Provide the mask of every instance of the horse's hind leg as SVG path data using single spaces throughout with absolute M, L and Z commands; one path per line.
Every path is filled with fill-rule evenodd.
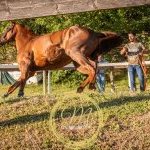
M 89 81 L 88 77 L 80 86 L 77 90 L 78 93 L 79 91 L 79 93 L 83 91 L 83 89 L 87 84 L 86 85 L 87 81 L 89 84 L 89 89 L 95 89 L 95 77 L 92 82 L 89 82 Z M 79 64 L 74 63 L 75 66 L 77 71 L 81 72 L 83 74 L 87 74 L 88 75 L 89 74 L 89 70 L 86 70 L 88 69 L 82 66 L 77 65 Z
M 89 83 L 89 89 L 91 90 L 95 90 L 96 89 L 95 85 L 96 79 L 95 80 L 96 75 L 93 80 L 91 80 L 93 81 Z M 89 58 L 88 59 L 93 67 L 96 69 L 94 70 L 97 70 L 97 66 L 95 61 L 94 61 Z
M 94 67 L 87 58 L 83 56 L 83 54 L 78 51 L 71 51 L 68 55 L 76 62 L 77 62 L 78 65 L 79 63 L 79 67 L 77 67 L 77 70 L 84 74 L 87 74 L 88 75 L 87 79 L 83 82 L 77 90 L 77 92 L 81 93 L 85 87 L 86 85 L 90 83 L 94 80 L 96 71 L 95 71 L 96 69 Z
M 89 76 L 83 81 L 85 82 L 81 83 L 77 90 L 78 93 L 81 93 L 86 85 L 91 83 L 89 83 L 90 81 L 89 80 Z M 88 71 L 85 67 L 81 66 L 76 69 L 76 70 L 84 74 L 89 74 L 89 69 Z

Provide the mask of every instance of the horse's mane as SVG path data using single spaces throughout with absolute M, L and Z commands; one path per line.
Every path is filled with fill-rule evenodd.
M 22 24 L 16 23 L 19 25 L 23 28 L 25 29 L 23 30 L 29 34 L 34 35 L 36 34 L 29 28 Z

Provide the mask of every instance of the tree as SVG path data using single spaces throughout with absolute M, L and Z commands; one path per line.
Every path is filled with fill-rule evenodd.
M 126 43 L 127 38 L 127 34 L 129 31 L 133 31 L 137 33 L 139 37 L 149 49 L 150 47 L 150 39 L 148 35 L 150 34 L 150 16 L 149 18 L 150 11 L 150 7 L 148 6 L 141 6 L 139 7 L 131 8 L 127 8 L 108 10 L 101 10 L 89 12 L 80 13 L 63 15 L 52 16 L 39 18 L 26 19 L 20 20 L 16 20 L 16 21 L 25 25 L 32 29 L 34 33 L 38 35 L 51 32 L 57 31 L 68 27 L 77 24 L 87 27 L 97 32 L 99 32 L 109 30 L 117 32 L 124 37 Z M 0 60 L 1 64 L 2 62 L 15 61 L 14 56 L 13 57 L 11 56 L 16 54 L 16 52 L 13 46 L 7 44 L 7 45 L 0 47 L 0 53 L 1 55 Z M 121 56 L 120 58 L 119 51 L 114 49 L 113 54 L 114 57 L 110 57 L 109 53 L 106 55 L 106 59 L 110 61 L 121 61 Z M 9 25 L 8 21 L 4 22 L 0 22 L 0 33 L 4 32 L 5 27 Z M 61 74 L 63 79 L 66 73 L 66 76 L 71 76 L 76 79 L 78 75 L 74 76 L 71 72 L 66 71 L 62 73 Z M 55 81 L 58 82 L 57 77 L 56 72 L 55 74 Z

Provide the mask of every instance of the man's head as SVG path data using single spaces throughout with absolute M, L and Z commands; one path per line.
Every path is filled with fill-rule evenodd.
M 130 42 L 132 42 L 136 41 L 136 34 L 132 32 L 131 31 L 128 35 L 128 38 Z

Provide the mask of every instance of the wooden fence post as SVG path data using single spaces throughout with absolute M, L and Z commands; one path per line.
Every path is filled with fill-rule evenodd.
M 114 79 L 114 68 L 110 68 L 110 75 L 109 73 L 110 78 L 111 90 L 113 92 L 115 92 L 115 88 Z
M 51 73 L 49 69 L 48 72 L 48 81 L 47 90 L 49 95 L 51 91 L 51 80 L 50 82 L 51 78 Z
M 43 95 L 46 95 L 46 71 L 44 69 L 43 74 Z

